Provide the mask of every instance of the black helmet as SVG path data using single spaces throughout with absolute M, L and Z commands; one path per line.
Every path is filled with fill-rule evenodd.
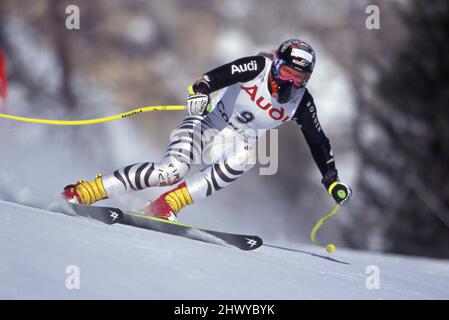
M 286 103 L 295 98 L 300 91 L 308 82 L 313 71 L 316 62 L 315 53 L 312 47 L 302 40 L 292 39 L 281 44 L 278 49 L 274 52 L 272 65 L 269 79 L 273 98 L 274 96 L 279 103 Z

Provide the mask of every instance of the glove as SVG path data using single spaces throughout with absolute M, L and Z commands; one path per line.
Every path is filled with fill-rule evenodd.
M 343 205 L 349 203 L 350 198 L 352 195 L 352 191 L 351 187 L 339 181 L 338 176 L 337 170 L 333 169 L 328 171 L 323 177 L 322 182 L 331 196 L 332 196 L 336 203 Z
M 343 183 L 339 182 L 336 182 L 332 185 L 331 186 L 329 190 L 328 190 L 330 194 L 336 202 L 337 203 L 343 205 L 348 204 L 351 196 L 352 196 L 352 188 L 347 185 Z
M 212 108 L 209 95 L 204 94 L 200 93 L 196 93 L 191 95 L 190 95 L 188 99 L 187 100 L 187 108 L 189 115 L 198 115 L 203 116 L 210 112 Z

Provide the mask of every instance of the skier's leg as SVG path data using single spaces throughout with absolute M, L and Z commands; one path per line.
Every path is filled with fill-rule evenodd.
M 234 156 L 226 158 L 205 168 L 203 171 L 199 172 L 186 180 L 185 183 L 193 202 L 199 201 L 228 186 L 235 181 L 254 166 L 254 156 L 255 148 L 249 148 L 242 151 Z
M 101 174 L 97 175 L 96 179 L 90 182 L 82 180 L 78 181 L 77 184 L 67 186 L 64 190 L 64 195 L 67 200 L 78 203 L 87 204 L 91 204 L 97 201 L 112 197 L 118 194 L 122 194 L 127 192 L 136 191 L 155 186 L 169 186 L 181 181 L 189 170 L 189 164 L 184 163 L 172 157 L 167 157 L 158 162 L 149 162 L 133 164 L 117 170 L 110 174 L 102 176 Z
M 241 145 L 233 154 L 222 159 L 210 165 L 173 189 L 160 196 L 146 208 L 146 214 L 163 217 L 170 220 L 176 220 L 176 216 L 183 207 L 197 201 L 201 200 L 226 187 L 236 180 L 242 175 L 253 167 L 255 163 L 255 149 L 247 145 Z
M 185 181 L 186 186 L 191 196 L 192 202 L 199 201 L 228 186 L 253 167 L 256 162 L 256 140 L 250 138 L 244 139 L 232 129 L 226 128 L 219 133 L 215 138 L 216 141 L 206 145 L 204 152 L 204 156 L 208 156 L 211 164 Z
M 198 131 L 201 135 L 202 117 L 188 116 L 183 121 L 173 132 L 171 136 L 171 142 L 167 149 L 167 153 L 161 161 L 157 162 L 136 163 L 117 170 L 110 174 L 104 176 L 98 175 L 94 181 L 89 182 L 81 180 L 76 184 L 69 185 L 65 187 L 63 195 L 68 201 L 85 204 L 91 204 L 97 201 L 111 197 L 115 195 L 133 191 L 141 190 L 145 188 L 157 186 L 170 186 L 182 180 L 189 170 L 191 163 L 196 152 L 202 148 L 196 145 L 202 142 L 196 142 L 195 136 Z
M 112 197 L 117 194 L 121 194 L 132 191 L 138 191 L 146 188 L 160 186 L 170 186 L 182 180 L 189 170 L 189 164 L 180 161 L 173 157 L 166 157 L 158 162 L 149 162 L 133 164 L 117 170 L 111 174 L 103 176 L 102 180 L 106 192 L 109 197 Z

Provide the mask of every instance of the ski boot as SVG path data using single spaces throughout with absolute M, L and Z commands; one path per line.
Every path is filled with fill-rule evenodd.
M 102 179 L 102 175 L 98 174 L 93 182 L 88 182 L 82 179 L 75 184 L 71 184 L 66 186 L 63 191 L 62 196 L 69 202 L 76 204 L 82 204 L 89 205 L 97 201 L 102 200 L 108 198 L 107 194 L 103 185 Z
M 180 210 L 186 206 L 192 204 L 192 200 L 189 192 L 186 186 L 185 181 L 173 189 L 163 194 L 154 200 L 149 203 L 144 210 L 145 214 L 174 222 L 178 221 L 177 220 L 177 215 Z

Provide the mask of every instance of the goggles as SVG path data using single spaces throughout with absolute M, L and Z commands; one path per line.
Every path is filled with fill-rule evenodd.
M 278 71 L 278 78 L 285 81 L 289 81 L 293 82 L 296 87 L 301 87 L 303 83 L 306 79 L 306 74 L 292 68 L 284 64 L 282 65 L 281 65 Z

